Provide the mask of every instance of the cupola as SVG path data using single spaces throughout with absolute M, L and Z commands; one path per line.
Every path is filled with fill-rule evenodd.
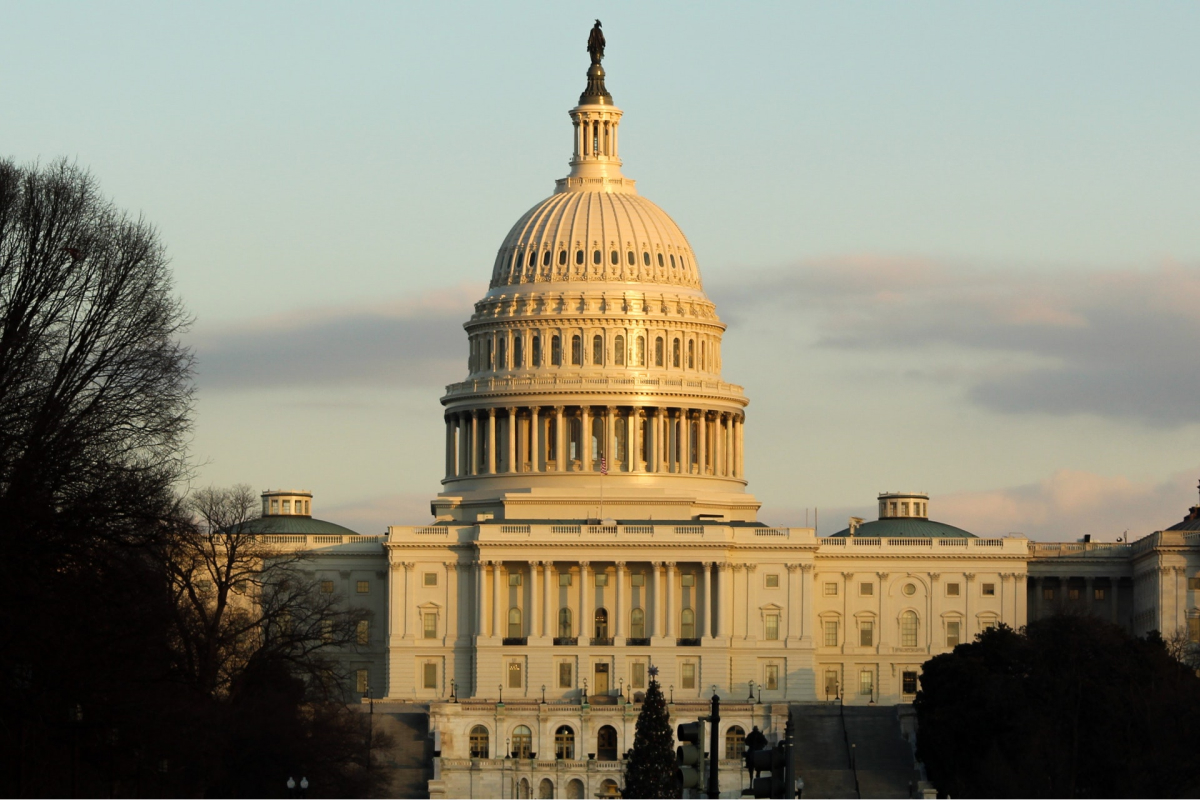
M 928 494 L 921 492 L 885 492 L 878 495 L 879 519 L 910 518 L 926 519 L 929 517 L 928 510 Z
M 262 516 L 296 516 L 311 517 L 311 505 L 312 493 L 305 490 L 267 490 L 261 493 L 262 501 Z

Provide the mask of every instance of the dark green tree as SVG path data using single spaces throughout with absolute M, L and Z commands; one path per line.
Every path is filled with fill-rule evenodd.
M 674 738 L 666 703 L 657 678 L 657 667 L 651 666 L 650 671 L 650 683 L 636 723 L 634 743 L 626 761 L 624 796 L 638 798 L 678 798 L 682 796 L 681 788 L 675 779 L 676 762 Z

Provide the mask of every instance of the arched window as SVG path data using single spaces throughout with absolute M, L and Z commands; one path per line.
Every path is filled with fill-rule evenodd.
M 576 253 L 575 260 L 576 265 L 583 265 L 584 261 L 584 251 L 581 249 L 577 249 Z
M 673 270 L 676 266 L 675 258 L 674 254 L 670 254 L 670 265 Z
M 657 260 L 659 268 L 664 267 L 664 256 L 660 251 L 657 255 Z
M 598 365 L 604 364 L 604 343 L 602 335 L 596 335 L 593 337 L 592 350 L 592 363 Z
M 639 639 L 646 638 L 645 633 L 645 613 L 643 609 L 639 608 L 634 608 L 631 612 L 631 616 L 630 637 Z
M 578 461 L 581 457 L 581 420 L 577 417 L 573 417 L 568 420 L 568 434 L 569 444 L 567 456 L 571 461 Z
M 562 349 L 560 336 L 554 334 L 551 341 L 551 364 L 554 366 L 562 366 Z
M 664 342 L 663 337 L 659 336 L 655 340 L 654 359 L 655 359 L 654 366 L 659 367 L 664 367 Z
M 507 338 L 501 337 L 498 342 L 498 348 L 497 369 L 507 369 L 507 351 L 508 347 Z
M 549 266 L 551 262 L 552 254 L 549 249 L 544 252 L 542 262 L 542 266 Z
M 485 369 L 490 371 L 490 370 L 494 369 L 494 340 L 489 337 L 486 341 L 486 354 Z
M 559 266 L 564 266 L 567 262 L 567 252 L 565 249 L 559 251 L 558 262 Z
M 702 370 L 706 369 L 707 360 L 706 359 L 706 342 L 701 341 L 700 348 L 700 369 Z
M 606 798 L 615 798 L 620 796 L 620 792 L 617 782 L 611 779 L 606 779 L 601 782 L 599 796 Z
M 623 335 L 617 335 L 614 339 L 614 365 L 625 365 L 625 340 Z
M 634 353 L 634 366 L 644 366 L 645 360 L 645 338 L 639 335 L 636 339 L 636 343 Z
M 695 369 L 695 341 L 689 339 L 687 349 L 687 369 Z
M 575 736 L 573 730 L 569 726 L 563 725 L 558 728 L 555 733 L 555 755 L 556 759 L 569 760 L 573 760 L 575 751 Z
M 615 445 L 615 451 L 614 463 L 608 465 L 611 471 L 617 471 L 620 465 L 624 464 L 628 457 L 627 452 L 627 426 L 623 419 L 617 417 L 614 431 Z
M 551 800 L 554 796 L 554 784 L 549 778 L 544 778 L 540 781 L 538 795 L 543 800 Z
M 681 365 L 681 345 L 680 340 L 677 338 L 673 340 L 672 366 L 678 369 Z
M 593 255 L 593 264 L 598 265 L 602 263 L 602 253 L 599 249 L 595 249 Z
M 614 249 L 610 254 L 610 260 L 613 265 L 619 265 L 619 255 L 618 251 Z
M 918 619 L 915 611 L 905 611 L 901 616 L 900 620 L 901 634 L 901 647 L 917 647 L 918 633 Z
M 695 638 L 695 613 L 691 608 L 686 608 L 681 611 L 680 637 L 686 639 L 691 639 Z
M 646 267 L 651 265 L 651 257 L 648 251 L 643 251 L 643 263 Z
M 568 784 L 566 797 L 571 799 L 584 798 L 585 787 L 583 782 L 578 779 L 572 779 Z
M 542 359 L 541 348 L 541 342 L 540 335 L 534 334 L 531 339 L 531 365 L 534 367 L 540 367 Z
M 608 639 L 608 615 L 606 609 L 602 608 L 598 608 L 595 613 L 594 620 L 594 637 L 598 639 Z
M 513 338 L 513 364 L 514 368 L 520 368 L 524 366 L 523 351 L 523 336 L 518 334 Z
M 636 264 L 636 259 L 635 255 L 633 251 L 627 251 L 627 261 L 628 265 L 632 266 Z
M 527 759 L 531 757 L 532 749 L 532 734 L 530 728 L 521 724 L 513 730 L 511 741 L 512 749 L 512 757 L 516 758 Z
M 488 731 L 483 725 L 476 725 L 471 730 L 469 734 L 469 750 L 471 758 L 489 758 L 489 736 Z
M 507 636 L 510 638 L 519 638 L 523 636 L 522 615 L 521 609 L 517 607 L 513 607 L 509 609 L 508 618 L 508 631 Z
M 560 609 L 558 617 L 558 636 L 561 638 L 571 638 L 573 627 L 572 620 L 572 614 L 571 609 L 564 607 Z
M 744 747 L 745 733 L 743 728 L 736 725 L 728 727 L 725 737 L 725 758 L 728 760 L 742 760 L 744 753 Z
M 579 334 L 572 335 L 571 346 L 571 365 L 582 366 L 582 338 Z
M 530 785 L 527 779 L 522 778 L 517 785 L 517 797 L 523 800 L 531 797 L 531 790 Z
M 597 760 L 604 761 L 616 761 L 618 748 L 617 735 L 615 728 L 609 725 L 604 725 L 597 732 Z

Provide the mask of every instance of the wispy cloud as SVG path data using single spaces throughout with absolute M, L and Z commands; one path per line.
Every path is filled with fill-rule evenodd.
M 295 311 L 241 324 L 210 328 L 200 326 L 193 340 L 199 359 L 199 381 L 202 388 L 227 391 L 282 387 L 321 386 L 441 386 L 465 375 L 466 343 L 462 325 L 470 315 L 473 302 L 485 292 L 483 286 L 465 285 L 398 301 Z
M 1200 341 L 1200 266 L 1166 263 L 1147 269 L 1080 270 L 1054 273 L 976 268 L 936 262 L 862 257 L 801 265 L 732 286 L 713 288 L 721 313 L 733 322 L 764 318 L 764 303 L 787 307 L 794 322 L 797 309 L 815 325 L 814 347 L 859 352 L 920 353 L 943 347 L 1016 359 L 973 362 L 973 368 L 928 377 L 961 382 L 972 403 L 1002 413 L 1093 414 L 1167 427 L 1200 422 L 1200 369 L 1195 368 Z

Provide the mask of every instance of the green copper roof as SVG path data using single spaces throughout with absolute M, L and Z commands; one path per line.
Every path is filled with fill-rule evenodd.
M 950 525 L 921 518 L 886 518 L 880 520 L 864 523 L 857 528 L 855 536 L 861 538 L 977 538 L 974 534 Z M 831 535 L 835 537 L 845 537 L 849 535 L 848 528 Z
M 244 524 L 248 532 L 258 534 L 359 535 L 355 531 L 334 523 L 305 516 L 293 515 L 274 515 L 261 517 Z

